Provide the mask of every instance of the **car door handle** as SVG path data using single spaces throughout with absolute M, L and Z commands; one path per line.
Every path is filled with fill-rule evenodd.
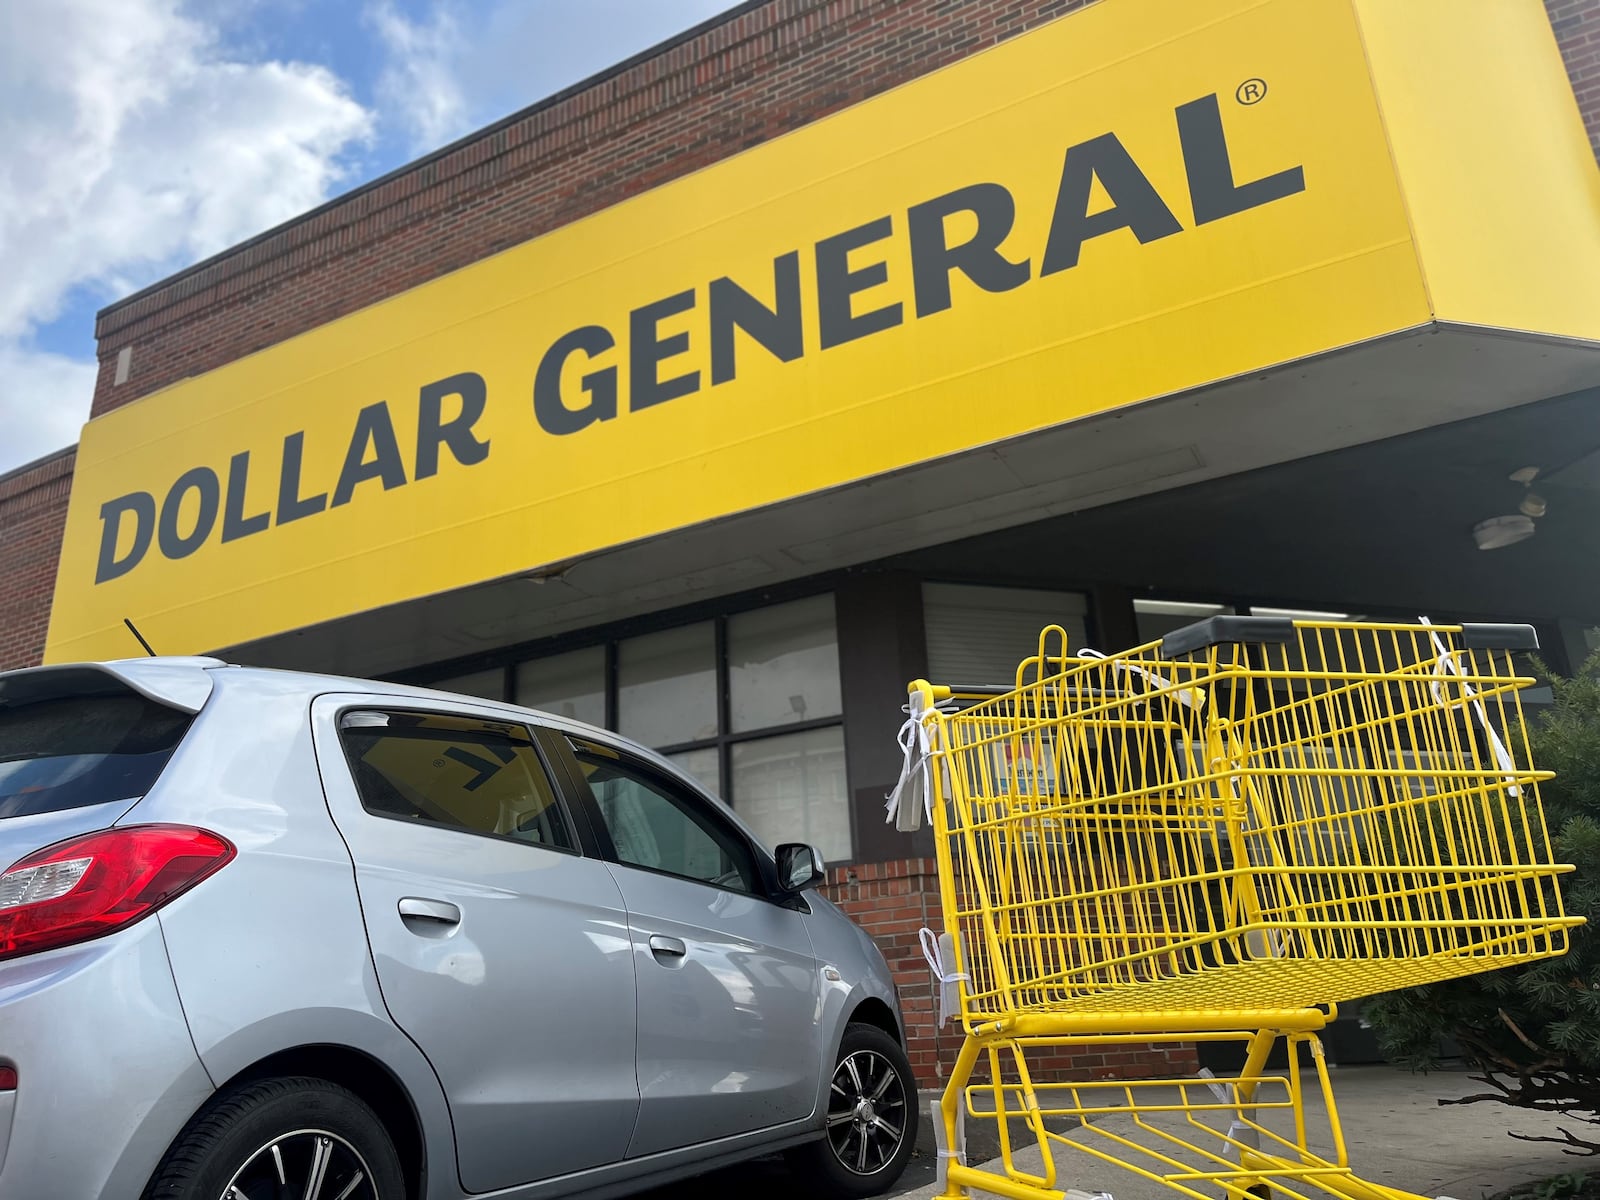
M 661 958 L 679 959 L 685 957 L 687 952 L 686 944 L 681 939 L 660 935 L 652 935 L 649 939 L 649 945 L 652 953 Z
M 397 907 L 400 916 L 404 919 L 417 919 L 447 925 L 460 924 L 461 912 L 458 906 L 446 901 L 414 897 L 406 897 L 399 900 Z

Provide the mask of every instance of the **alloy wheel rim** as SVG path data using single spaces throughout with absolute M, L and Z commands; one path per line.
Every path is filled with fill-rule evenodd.
M 302 1129 L 281 1135 L 252 1153 L 225 1186 L 218 1200 L 379 1200 L 370 1168 L 360 1153 L 345 1139 L 322 1129 Z
M 882 1054 L 863 1050 L 847 1055 L 837 1067 L 831 1084 L 826 1130 L 834 1156 L 845 1169 L 859 1176 L 871 1176 L 883 1170 L 893 1161 L 904 1139 L 906 1127 L 906 1086 L 891 1061 Z

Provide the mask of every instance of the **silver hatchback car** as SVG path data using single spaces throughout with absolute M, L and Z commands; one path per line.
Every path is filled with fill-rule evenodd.
M 823 866 L 812 848 L 788 844 L 770 855 L 732 813 L 662 759 L 602 730 L 511 706 L 388 684 L 228 666 L 218 660 L 155 658 L 0 673 L 0 1195 L 7 1200 L 412 1200 L 618 1194 L 782 1149 L 825 1197 L 875 1195 L 894 1183 L 911 1153 L 918 1108 L 891 974 L 873 941 L 815 891 Z

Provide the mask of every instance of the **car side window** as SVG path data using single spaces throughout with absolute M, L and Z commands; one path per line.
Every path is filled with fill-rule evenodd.
M 427 713 L 365 710 L 343 713 L 339 734 L 363 808 L 374 815 L 430 824 L 574 852 L 577 842 L 528 729 L 522 725 Z
M 744 893 L 757 893 L 759 877 L 751 850 L 744 839 L 707 809 L 704 802 L 642 764 L 631 761 L 609 748 L 573 739 L 572 746 L 620 862 Z

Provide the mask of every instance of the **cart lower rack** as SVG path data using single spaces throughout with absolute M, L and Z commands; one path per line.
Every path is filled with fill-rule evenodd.
M 1346 624 L 1220 617 L 1120 655 L 1070 654 L 1063 631 L 1051 627 L 1006 690 L 911 685 L 906 772 L 895 798 L 902 828 L 932 817 L 947 938 L 942 974 L 959 985 L 959 1015 L 966 1037 L 941 1108 L 947 1146 L 954 1146 L 959 1115 L 1000 1123 L 1004 1175 L 951 1162 L 948 1196 L 972 1187 L 1027 1200 L 1062 1196 L 1053 1150 L 1068 1146 L 1192 1196 L 1405 1198 L 1408 1194 L 1358 1180 L 1347 1161 L 1317 1034 L 1340 1001 L 1560 955 L 1578 918 L 1566 916 L 1537 791 L 1544 774 L 1530 764 L 1515 654 L 1536 648 L 1531 627 Z M 1248 1047 L 1238 1078 L 1087 1085 L 1034 1083 L 1030 1064 L 1043 1051 L 1084 1042 L 1182 1043 L 1233 1039 Z M 1280 1038 L 1313 1071 L 1328 1108 L 1327 1155 L 1312 1152 L 1299 1071 L 1270 1078 L 1262 1070 Z M 1016 1121 L 1043 1153 L 1042 1174 L 1018 1169 L 1009 1132 Z M 1115 1133 L 1099 1119 L 1112 1109 L 1134 1122 L 1137 1138 Z M 1277 1131 L 1262 1116 L 1274 1112 L 1289 1123 Z M 988 1082 L 969 1083 L 981 1061 Z

